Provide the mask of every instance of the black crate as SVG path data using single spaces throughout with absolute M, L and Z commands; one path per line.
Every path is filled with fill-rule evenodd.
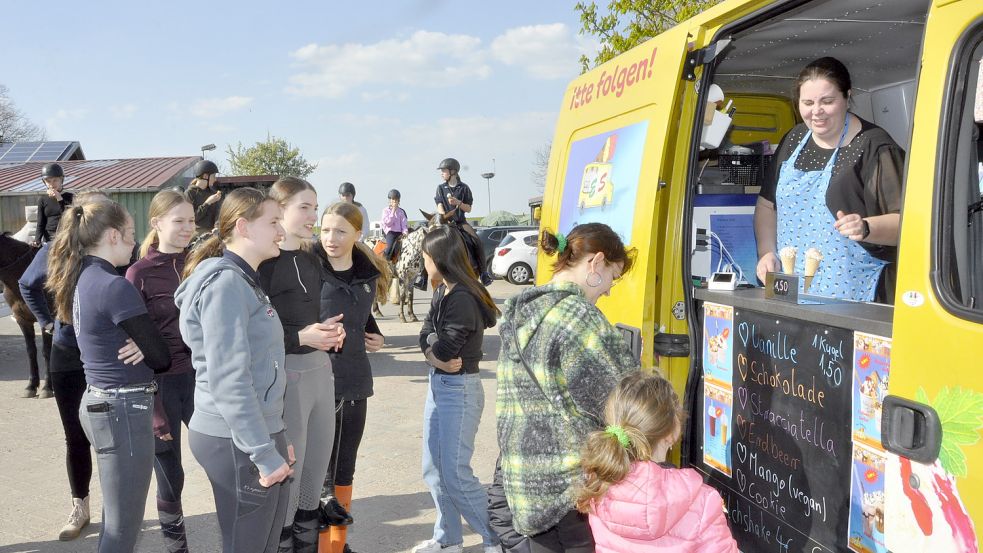
M 739 155 L 723 154 L 718 157 L 718 169 L 728 172 L 729 178 L 724 182 L 747 186 L 761 186 L 772 161 L 772 155 Z

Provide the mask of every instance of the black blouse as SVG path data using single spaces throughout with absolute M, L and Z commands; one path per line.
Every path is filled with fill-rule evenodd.
M 834 165 L 826 197 L 827 206 L 833 217 L 838 210 L 848 214 L 856 213 L 863 217 L 867 217 L 900 212 L 902 199 L 902 176 L 905 152 L 897 145 L 886 131 L 867 121 L 859 118 L 862 124 L 861 131 L 845 146 L 841 147 Z M 776 151 L 760 192 L 760 197 L 776 204 L 776 190 L 781 164 L 789 158 L 808 131 L 806 124 L 801 122 L 785 135 Z M 818 171 L 823 169 L 834 151 L 820 146 L 811 138 L 804 147 L 795 163 L 795 168 L 804 171 Z M 891 262 L 896 261 L 898 248 L 860 242 L 874 257 Z

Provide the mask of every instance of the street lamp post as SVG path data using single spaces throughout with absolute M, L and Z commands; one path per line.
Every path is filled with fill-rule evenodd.
M 491 212 L 491 207 L 490 184 L 490 179 L 495 176 L 495 172 L 485 172 L 481 176 L 486 179 L 486 188 L 488 200 L 488 214 L 492 213 Z
M 216 149 L 216 145 L 214 144 L 208 144 L 201 146 L 202 159 L 203 158 L 204 160 L 205 152 L 208 151 L 212 151 Z

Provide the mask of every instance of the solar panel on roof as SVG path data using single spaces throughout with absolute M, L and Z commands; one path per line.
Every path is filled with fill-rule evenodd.
M 71 141 L 53 141 L 51 142 L 25 142 L 0 144 L 0 162 L 56 161 L 62 160 L 69 149 L 75 143 Z

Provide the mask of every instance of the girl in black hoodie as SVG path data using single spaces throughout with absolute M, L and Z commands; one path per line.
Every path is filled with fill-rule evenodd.
M 339 505 L 350 512 L 355 461 L 366 421 L 367 398 L 373 395 L 371 367 L 366 353 L 380 350 L 385 340 L 371 312 L 375 298 L 386 293 L 389 281 L 387 263 L 361 242 L 362 212 L 356 204 L 339 202 L 328 207 L 321 218 L 320 241 L 314 246 L 325 270 L 321 296 L 321 321 L 342 313 L 345 337 L 341 350 L 329 352 L 335 377 L 336 425 L 334 447 L 323 493 L 327 509 Z M 329 533 L 330 549 L 322 546 L 320 550 L 341 553 L 350 551 L 346 543 L 346 526 L 332 526 Z
M 450 226 L 442 226 L 428 233 L 422 244 L 424 264 L 430 277 L 444 282 L 435 290 L 431 308 L 420 332 L 420 345 L 430 366 L 429 387 L 424 414 L 423 477 L 431 491 L 438 514 L 432 537 L 413 548 L 413 553 L 430 553 L 454 546 L 458 552 L 463 541 L 462 517 L 482 538 L 485 553 L 500 552 L 499 539 L 490 526 L 487 508 L 489 498 L 471 468 L 475 437 L 484 405 L 484 395 L 479 374 L 484 329 L 494 326 L 499 312 L 493 300 L 478 279 L 468 260 L 467 248 L 459 230 Z

